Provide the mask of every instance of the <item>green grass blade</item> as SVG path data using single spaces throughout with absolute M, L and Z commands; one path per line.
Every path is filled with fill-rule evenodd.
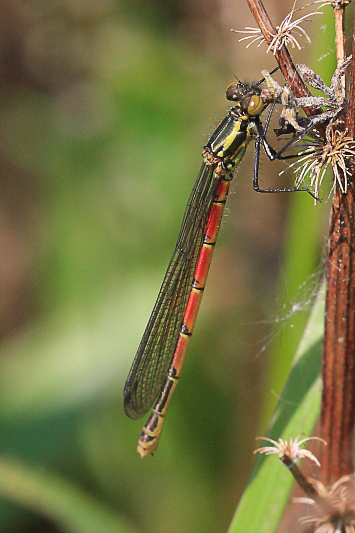
M 324 324 L 324 288 L 322 288 L 311 314 L 296 355 L 290 375 L 271 421 L 268 437 L 275 439 L 281 438 L 288 441 L 290 436 L 295 437 L 299 434 L 310 436 L 319 414 L 321 391 L 321 381 L 320 377 L 322 342 Z M 252 533 L 273 533 L 276 529 L 288 499 L 293 482 L 292 476 L 287 469 L 273 457 L 259 456 L 254 468 L 248 485 L 239 504 L 228 533 L 235 533 L 245 531 Z
M 26 466 L 19 462 L 8 458 L 0 457 L 0 497 L 45 516 L 67 533 L 135 533 L 136 531 L 116 513 L 100 502 L 93 496 L 83 491 L 76 486 L 59 476 L 51 474 L 43 469 Z

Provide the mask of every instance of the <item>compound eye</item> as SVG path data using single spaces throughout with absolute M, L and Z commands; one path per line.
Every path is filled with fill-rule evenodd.
M 261 114 L 262 110 L 263 110 L 264 106 L 262 99 L 259 95 L 253 95 L 249 100 L 248 104 L 247 111 L 250 116 L 255 116 Z
M 249 111 L 249 109 L 252 97 L 244 97 L 244 98 L 240 100 L 240 107 L 244 113 L 246 113 L 250 114 Z
M 244 85 L 239 82 L 237 83 L 234 82 L 227 86 L 226 91 L 226 96 L 227 100 L 234 101 L 240 101 L 243 97 L 243 92 L 245 89 Z

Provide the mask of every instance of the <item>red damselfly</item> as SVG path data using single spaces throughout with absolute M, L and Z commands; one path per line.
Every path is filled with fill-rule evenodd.
M 258 168 L 261 142 L 270 159 L 294 157 L 280 155 L 290 143 L 277 152 L 269 145 L 265 135 L 270 119 L 270 112 L 264 129 L 260 121 L 260 116 L 266 106 L 276 101 L 258 87 L 265 79 L 254 85 L 246 85 L 238 81 L 227 88 L 227 98 L 236 104 L 218 126 L 203 151 L 203 162 L 188 201 L 175 249 L 166 273 L 155 305 L 127 379 L 124 390 L 124 410 L 130 418 L 140 418 L 156 403 L 139 439 L 137 451 L 143 457 L 154 452 L 157 447 L 167 409 L 179 377 L 190 338 L 192 334 L 204 290 L 209 268 L 234 170 L 241 160 L 252 137 L 252 127 L 257 128 L 253 187 L 259 192 L 281 192 L 306 191 L 313 195 L 308 189 L 259 189 Z

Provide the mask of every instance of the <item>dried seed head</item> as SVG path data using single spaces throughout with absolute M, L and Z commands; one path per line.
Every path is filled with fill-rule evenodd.
M 305 38 L 308 43 L 311 43 L 311 39 L 304 29 L 300 26 L 300 22 L 312 20 L 308 16 L 323 14 L 319 11 L 310 13 L 293 21 L 292 22 L 292 17 L 295 12 L 302 10 L 311 5 L 318 2 L 313 2 L 299 9 L 295 9 L 295 7 L 297 0 L 295 0 L 291 11 L 283 20 L 279 26 L 276 26 L 276 34 L 271 34 L 272 39 L 267 49 L 267 54 L 270 50 L 275 54 L 277 50 L 279 50 L 284 46 L 291 44 L 293 48 L 297 47 L 300 51 L 301 47 L 294 34 Z M 259 28 L 246 27 L 245 30 L 232 30 L 233 32 L 247 34 L 247 35 L 239 40 L 239 42 L 249 39 L 253 39 L 248 43 L 247 48 L 255 42 L 259 41 L 258 48 L 265 40 L 261 31 Z
M 292 10 L 283 20 L 280 25 L 276 27 L 277 33 L 273 38 L 268 47 L 267 52 L 271 50 L 274 54 L 284 46 L 291 44 L 293 48 L 297 47 L 300 51 L 301 47 L 293 34 L 300 36 L 304 36 L 307 42 L 311 44 L 311 40 L 306 31 L 299 24 L 304 21 L 310 21 L 311 19 L 306 17 L 309 17 L 313 15 L 323 14 L 318 11 L 311 13 L 292 21 L 292 17 L 295 11 L 296 0 L 295 1 Z
M 299 434 L 294 440 L 290 436 L 290 442 L 284 441 L 280 438 L 276 441 L 266 437 L 257 437 L 257 439 L 265 440 L 273 444 L 273 446 L 268 446 L 259 448 L 253 452 L 256 453 L 263 453 L 266 455 L 277 454 L 279 458 L 286 466 L 290 467 L 296 463 L 301 458 L 306 457 L 314 462 L 319 466 L 321 466 L 317 458 L 308 450 L 300 447 L 305 443 L 311 440 L 319 440 L 326 444 L 324 440 L 318 437 L 310 437 L 299 440 L 300 436 Z
M 319 196 L 319 189 L 327 169 L 330 165 L 334 174 L 334 186 L 338 186 L 342 193 L 347 193 L 348 178 L 351 174 L 346 165 L 355 158 L 355 141 L 347 134 L 347 130 L 341 131 L 335 129 L 334 125 L 330 124 L 327 128 L 325 141 L 320 138 L 309 141 L 309 146 L 300 157 L 297 162 L 290 166 L 296 165 L 295 172 L 299 174 L 295 183 L 298 188 L 308 176 L 311 186 L 317 197 Z
M 311 498 L 295 498 L 293 502 L 300 503 L 304 503 L 311 506 L 311 513 L 307 516 L 301 519 L 301 523 L 313 526 L 312 533 L 355 533 L 355 475 L 348 475 L 341 478 L 328 490 L 323 484 L 316 480 L 310 479 L 308 480 L 315 489 L 315 496 Z

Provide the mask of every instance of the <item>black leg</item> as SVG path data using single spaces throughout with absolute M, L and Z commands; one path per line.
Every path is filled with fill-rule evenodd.
M 295 135 L 277 152 L 268 142 L 266 138 L 266 134 L 269 124 L 274 104 L 273 105 L 268 114 L 267 119 L 265 123 L 265 127 L 263 127 L 258 117 L 256 117 L 255 123 L 259 137 L 260 137 L 266 154 L 271 161 L 277 159 L 282 160 L 293 159 L 299 156 L 299 154 L 294 154 L 283 156 L 281 155 L 287 148 L 305 135 L 311 130 L 313 126 L 312 122 L 303 130 L 299 132 Z
M 320 201 L 311 190 L 306 187 L 302 188 L 293 188 L 271 189 L 260 189 L 259 184 L 259 172 L 260 150 L 260 146 L 261 142 L 263 142 L 262 138 L 259 134 L 256 140 L 255 144 L 254 163 L 254 168 L 253 187 L 256 192 L 265 193 L 270 193 L 293 192 L 306 192 L 312 196 L 315 200 Z M 290 155 L 281 159 L 290 159 Z M 292 157 L 297 157 L 296 155 Z M 265 149 L 264 142 L 263 144 Z

